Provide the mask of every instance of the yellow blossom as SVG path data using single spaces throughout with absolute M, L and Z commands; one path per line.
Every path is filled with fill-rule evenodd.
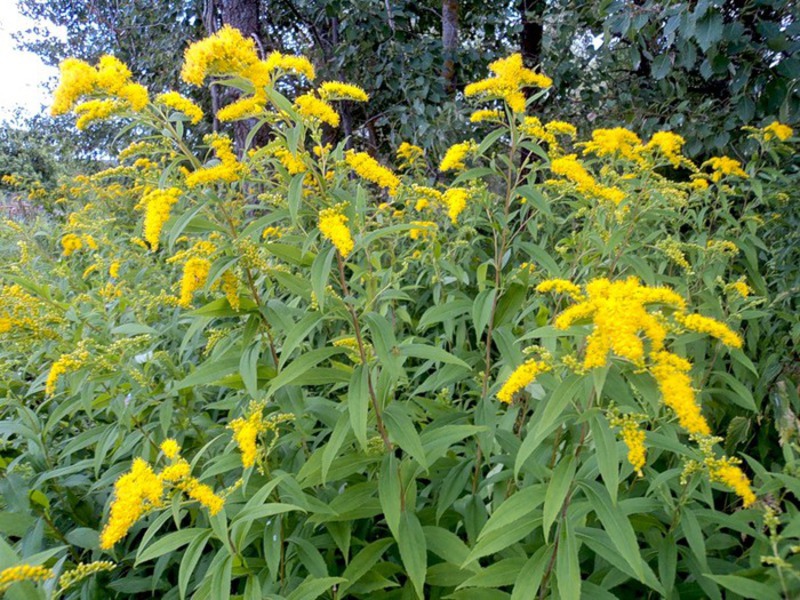
M 201 108 L 191 100 L 174 91 L 172 91 L 158 95 L 155 101 L 157 103 L 180 112 L 189 117 L 192 124 L 196 124 L 203 119 L 203 112 Z
M 413 240 L 417 240 L 423 238 L 435 236 L 438 226 L 435 222 L 427 221 L 412 221 L 411 223 L 414 227 L 409 232 L 409 237 Z
M 176 440 L 172 438 L 168 438 L 161 443 L 160 448 L 166 457 L 170 459 L 175 459 L 180 451 L 180 446 Z
M 641 159 L 639 153 L 641 145 L 641 140 L 636 134 L 629 130 L 621 127 L 606 129 L 597 129 L 592 132 L 592 140 L 583 144 L 584 148 L 584 155 L 592 153 L 599 157 L 608 156 L 614 156 L 618 155 L 629 160 L 638 161 Z
M 61 244 L 63 249 L 64 256 L 68 257 L 73 253 L 81 249 L 83 245 L 81 238 L 78 235 L 69 233 L 63 236 L 61 240 Z
M 234 271 L 229 269 L 222 274 L 222 289 L 230 306 L 234 311 L 238 312 L 240 308 L 240 300 L 238 292 L 239 286 L 239 281 Z
M 785 141 L 792 137 L 794 133 L 792 128 L 777 121 L 773 121 L 771 124 L 763 128 L 764 138 L 767 141 L 776 138 L 781 141 Z
M 202 85 L 207 76 L 243 74 L 252 64 L 259 62 L 254 40 L 249 38 L 244 38 L 238 29 L 226 25 L 212 35 L 189 46 L 185 52 L 181 76 L 184 81 L 197 86 Z
M 495 76 L 467 85 L 464 90 L 465 96 L 470 97 L 476 96 L 484 100 L 501 99 L 505 101 L 514 113 L 521 113 L 525 111 L 526 99 L 522 88 L 534 86 L 546 89 L 552 85 L 552 80 L 548 77 L 525 68 L 521 54 L 517 53 L 506 58 L 497 60 L 489 65 L 489 69 Z
M 399 178 L 389 169 L 379 163 L 367 153 L 363 152 L 357 152 L 350 150 L 345 153 L 345 161 L 359 176 L 378 185 L 387 189 L 389 194 L 393 196 L 396 192 L 400 184 Z
M 238 446 L 242 455 L 242 463 L 245 468 L 251 467 L 255 464 L 257 455 L 257 439 L 259 434 L 265 431 L 260 407 L 251 407 L 250 414 L 245 418 L 238 418 L 234 420 L 229 424 L 229 428 L 233 430 L 234 435 L 234 439 Z
M 82 366 L 89 357 L 89 353 L 84 350 L 78 350 L 71 353 L 63 354 L 53 363 L 48 374 L 45 385 L 45 395 L 50 396 L 55 393 L 57 384 L 61 376 L 76 370 Z
M 464 161 L 468 155 L 477 151 L 478 145 L 472 140 L 460 143 L 452 146 L 448 149 L 439 166 L 439 171 L 444 172 L 452 170 L 462 170 L 466 168 Z
M 550 279 L 542 282 L 537 286 L 536 291 L 540 293 L 556 292 L 557 293 L 566 293 L 574 299 L 578 301 L 583 300 L 584 296 L 579 287 L 571 281 L 563 279 Z
M 406 142 L 402 142 L 396 152 L 397 157 L 402 161 L 402 163 L 399 168 L 402 169 L 409 168 L 415 165 L 418 160 L 424 155 L 424 150 L 420 147 Z
M 320 97 L 324 100 L 347 100 L 361 102 L 367 102 L 369 98 L 368 94 L 358 86 L 346 83 L 334 81 L 328 81 L 321 84 L 319 90 Z
M 740 336 L 729 328 L 723 323 L 715 319 L 697 314 L 691 314 L 689 315 L 678 315 L 677 319 L 683 326 L 692 331 L 709 335 L 718 339 L 726 345 L 735 348 L 742 348 L 742 340 Z
M 120 262 L 118 261 L 113 261 L 109 267 L 109 276 L 115 279 L 119 278 Z
M 51 110 L 53 116 L 65 114 L 70 111 L 80 98 L 93 92 L 97 79 L 97 72 L 92 66 L 85 62 L 74 58 L 68 58 L 60 63 L 59 68 L 60 72 L 59 85 L 54 94 L 54 100 Z
M 206 258 L 192 257 L 184 265 L 180 288 L 179 305 L 184 308 L 190 307 L 194 293 L 205 285 L 211 265 L 210 261 Z
M 142 199 L 142 204 L 145 208 L 145 215 L 143 229 L 143 236 L 152 251 L 156 251 L 159 246 L 160 235 L 164 226 L 169 219 L 172 207 L 178 200 L 182 190 L 175 188 L 170 188 L 168 189 L 156 189 L 146 193 Z
M 33 565 L 25 564 L 3 569 L 0 573 L 0 594 L 6 591 L 14 583 L 27 581 L 32 582 L 42 582 L 56 576 L 52 570 L 40 565 Z
M 313 66 L 307 58 L 301 56 L 291 55 L 285 55 L 274 50 L 267 58 L 265 62 L 266 70 L 271 73 L 278 71 L 304 75 L 310 81 L 315 80 L 315 71 Z
M 207 508 L 212 516 L 218 514 L 222 509 L 224 505 L 224 499 L 216 494 L 210 486 L 206 484 L 200 483 L 197 479 L 192 477 L 187 480 L 181 487 L 189 497 L 198 502 Z
M 229 104 L 217 111 L 216 115 L 219 121 L 224 122 L 230 122 L 254 117 L 264 111 L 266 104 L 266 99 L 259 96 L 248 96 L 235 101 Z
M 470 122 L 474 123 L 478 123 L 486 121 L 498 121 L 503 119 L 503 111 L 496 109 L 482 109 L 473 112 L 470 116 Z
M 318 98 L 312 94 L 304 94 L 297 97 L 294 104 L 295 108 L 299 114 L 310 119 L 323 122 L 333 127 L 338 127 L 340 120 L 339 114 L 333 108 L 333 107 L 324 100 Z
M 76 106 L 74 111 L 78 118 L 76 125 L 77 129 L 84 130 L 90 124 L 96 121 L 101 121 L 106 119 L 114 114 L 119 112 L 125 107 L 115 99 L 93 99 L 84 102 Z
M 219 164 L 198 169 L 186 175 L 186 186 L 192 187 L 209 182 L 226 182 L 231 183 L 237 181 L 242 174 L 247 170 L 246 166 L 238 161 L 233 151 L 233 144 L 230 138 L 217 134 L 211 134 L 204 137 L 205 142 L 210 145 L 219 161 Z
M 629 462 L 640 477 L 642 476 L 642 469 L 646 463 L 645 433 L 632 418 L 625 418 L 622 423 L 621 436 L 628 449 L 628 453 L 627 457 Z
M 650 140 L 644 148 L 646 150 L 658 150 L 675 168 L 679 167 L 683 159 L 681 154 L 682 148 L 685 143 L 684 138 L 672 132 L 666 131 L 662 131 L 654 134 Z
M 703 163 L 703 167 L 708 166 L 712 168 L 711 180 L 716 183 L 726 176 L 737 176 L 743 178 L 748 178 L 747 174 L 741 167 L 741 162 L 726 156 L 714 157 Z
M 119 540 L 123 538 L 138 520 L 149 510 L 161 506 L 164 490 L 162 481 L 142 458 L 136 458 L 133 463 L 131 471 L 118 479 L 114 487 L 114 499 L 111 505 L 109 518 L 100 535 L 100 548 L 106 550 L 111 549 Z
M 90 563 L 79 563 L 75 568 L 64 571 L 59 578 L 58 583 L 59 591 L 66 590 L 83 580 L 91 576 L 100 572 L 113 570 L 116 566 L 115 562 L 107 561 L 94 561 Z
M 443 194 L 442 199 L 443 202 L 447 208 L 449 217 L 453 224 L 457 224 L 458 216 L 465 210 L 469 196 L 468 190 L 461 188 L 450 188 Z
M 287 170 L 290 175 L 302 173 L 307 171 L 307 166 L 301 158 L 295 155 L 289 150 L 286 148 L 276 148 L 273 153 L 280 161 L 281 163 Z
M 751 483 L 749 479 L 737 464 L 737 460 L 730 458 L 722 459 L 707 459 L 706 462 L 709 467 L 709 474 L 711 481 L 722 483 L 734 491 L 736 495 L 742 498 L 744 507 L 747 508 L 756 502 L 757 498 L 751 487 Z
M 542 373 L 549 371 L 552 368 L 543 361 L 538 361 L 534 359 L 530 359 L 518 367 L 509 377 L 498 392 L 496 397 L 502 402 L 507 403 L 511 403 L 515 394 L 534 381 L 535 378 Z
M 653 362 L 650 370 L 658 385 L 665 405 L 672 409 L 678 418 L 679 424 L 689 433 L 699 435 L 710 435 L 710 429 L 707 422 L 703 416 L 688 374 L 692 364 L 670 352 L 660 351 L 651 355 Z
M 342 212 L 343 207 L 335 207 L 322 210 L 319 214 L 319 230 L 323 237 L 331 242 L 336 248 L 342 257 L 347 257 L 353 249 L 354 243 L 351 233 L 347 225 L 348 219 Z

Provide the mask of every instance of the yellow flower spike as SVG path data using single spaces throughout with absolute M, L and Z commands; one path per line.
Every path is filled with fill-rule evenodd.
M 76 106 L 74 111 L 78 118 L 76 122 L 76 128 L 80 130 L 84 130 L 92 123 L 96 121 L 102 121 L 119 112 L 125 107 L 115 99 L 93 99 L 84 102 Z
M 321 84 L 319 90 L 320 97 L 324 100 L 346 100 L 360 102 L 366 102 L 370 99 L 368 95 L 361 87 L 351 84 L 334 81 L 328 81 Z
M 170 459 L 175 459 L 180 451 L 180 446 L 176 440 L 172 438 L 168 438 L 161 443 L 160 448 L 166 457 Z
M 280 161 L 281 163 L 287 170 L 290 175 L 294 175 L 305 172 L 309 169 L 308 168 L 303 160 L 292 153 L 286 148 L 276 148 L 273 153 Z
M 209 485 L 201 483 L 195 478 L 191 477 L 181 486 L 188 496 L 202 505 L 207 508 L 212 516 L 218 514 L 222 509 L 224 505 L 224 499 L 216 494 Z
M 63 250 L 63 254 L 66 258 L 83 247 L 83 243 L 79 235 L 72 234 L 66 234 L 61 238 L 61 243 Z
M 502 402 L 507 403 L 511 403 L 515 394 L 534 381 L 537 376 L 550 370 L 552 368 L 543 361 L 538 361 L 534 359 L 530 359 L 518 367 L 509 377 L 498 392 L 496 397 Z
M 727 457 L 722 459 L 707 459 L 706 462 L 709 468 L 709 475 L 712 482 L 718 482 L 725 485 L 734 491 L 734 493 L 742 499 L 744 507 L 748 508 L 756 502 L 757 498 L 752 489 L 750 480 L 737 464 L 739 460 Z
M 396 155 L 402 162 L 399 168 L 404 169 L 412 167 L 416 164 L 418 160 L 424 156 L 424 150 L 420 147 L 406 142 L 402 142 L 396 151 Z
M 180 112 L 189 117 L 192 124 L 196 124 L 201 121 L 204 115 L 202 109 L 191 100 L 174 91 L 172 91 L 158 95 L 155 99 L 156 103 Z
M 656 381 L 662 394 L 664 404 L 674 411 L 680 424 L 689 434 L 702 435 L 710 435 L 711 431 L 709 426 L 702 414 L 688 373 L 691 367 L 690 363 L 674 354 L 666 351 L 660 351 L 650 355 L 653 362 L 650 370 Z
M 709 335 L 716 338 L 726 345 L 738 349 L 742 347 L 742 340 L 740 336 L 723 323 L 712 318 L 696 314 L 689 315 L 678 315 L 676 318 L 683 326 L 692 331 Z
M 254 117 L 265 111 L 266 100 L 256 96 L 242 98 L 229 104 L 217 111 L 216 115 L 219 121 L 224 122 L 231 122 Z
M 592 132 L 592 140 L 583 144 L 583 155 L 594 154 L 599 157 L 610 156 L 620 156 L 626 159 L 641 163 L 640 149 L 641 151 L 641 140 L 636 134 L 629 130 L 621 127 L 607 129 L 597 129 Z
M 350 150 L 345 153 L 345 163 L 361 177 L 382 187 L 386 188 L 391 196 L 395 195 L 400 183 L 400 179 L 389 169 L 381 164 L 365 152 L 357 152 Z
M 311 120 L 326 123 L 332 127 L 338 127 L 340 122 L 339 114 L 335 111 L 333 107 L 324 100 L 318 98 L 312 94 L 304 94 L 297 97 L 294 104 L 295 108 L 299 114 Z
M 330 208 L 320 211 L 318 224 L 320 232 L 324 238 L 330 241 L 336 248 L 342 257 L 347 257 L 352 251 L 354 247 L 354 242 L 350 231 L 347 225 L 348 219 L 342 212 L 343 207 L 338 207 Z
M 100 535 L 100 548 L 106 550 L 111 549 L 118 541 L 122 539 L 135 524 L 148 510 L 161 506 L 164 492 L 163 482 L 153 471 L 151 467 L 141 458 L 136 458 L 129 472 L 118 479 L 114 487 L 114 498 L 111 504 L 109 518 Z
M 501 121 L 505 115 L 501 110 L 495 109 L 482 109 L 473 112 L 470 116 L 470 123 L 479 123 L 487 121 Z
M 207 280 L 211 264 L 207 258 L 191 257 L 184 265 L 180 288 L 179 305 L 184 308 L 189 308 L 195 292 L 204 286 Z
M 447 208 L 449 218 L 454 225 L 457 224 L 459 215 L 466 209 L 469 192 L 466 188 L 450 188 L 443 194 L 442 199 L 443 202 Z
M 249 415 L 245 418 L 238 418 L 230 422 L 229 427 L 234 432 L 234 439 L 242 455 L 242 463 L 245 468 L 250 468 L 255 464 L 257 455 L 257 439 L 259 434 L 265 431 L 265 428 L 261 411 L 261 407 L 251 406 Z
M 169 219 L 172 207 L 178 202 L 178 199 L 181 194 L 181 190 L 177 188 L 163 189 L 152 190 L 143 196 L 142 203 L 145 208 L 145 215 L 143 229 L 143 236 L 152 251 L 156 251 L 159 246 L 160 237 L 163 227 Z
M 781 141 L 785 141 L 792 137 L 794 133 L 792 128 L 777 121 L 773 121 L 771 124 L 763 128 L 764 138 L 767 141 L 776 138 Z
M 205 183 L 222 182 L 232 183 L 238 180 L 240 176 L 247 172 L 247 167 L 238 161 L 233 150 L 233 143 L 230 138 L 217 134 L 209 134 L 203 138 L 210 146 L 219 160 L 219 164 L 198 169 L 186 175 L 186 183 L 188 187 L 194 187 Z
M 51 109 L 51 115 L 56 116 L 68 113 L 81 97 L 92 93 L 97 81 L 97 72 L 92 66 L 85 62 L 74 58 L 67 58 L 59 64 L 60 73 L 59 84 L 54 94 L 54 100 Z
M 654 134 L 649 141 L 644 147 L 645 150 L 657 150 L 677 169 L 684 159 L 681 154 L 685 139 L 679 135 L 668 131 L 662 131 Z
M 703 163 L 702 167 L 708 166 L 712 169 L 711 180 L 715 183 L 719 182 L 723 177 L 730 176 L 737 176 L 743 178 L 749 178 L 748 174 L 741 168 L 741 162 L 726 156 L 714 157 Z
M 236 275 L 232 270 L 227 270 L 222 276 L 222 290 L 225 295 L 228 302 L 232 309 L 237 312 L 240 310 L 240 300 L 238 292 L 239 288 L 239 280 Z
M 464 161 L 471 154 L 477 151 L 478 147 L 474 140 L 470 140 L 465 142 L 459 143 L 452 146 L 447 150 L 439 166 L 439 172 L 445 172 L 453 170 L 458 171 L 466 168 Z
M 55 577 L 54 571 L 40 565 L 31 565 L 26 564 L 7 568 L 0 571 L 0 594 L 6 591 L 12 584 L 25 581 L 34 582 L 42 582 Z
M 412 221 L 411 223 L 414 227 L 409 232 L 409 237 L 413 240 L 435 237 L 436 233 L 438 230 L 438 226 L 435 222 L 427 221 Z
M 273 51 L 267 58 L 265 62 L 266 71 L 272 74 L 277 71 L 281 71 L 305 76 L 310 81 L 314 81 L 316 74 L 313 66 L 307 58 L 301 56 L 291 55 L 285 55 L 277 51 Z
M 477 97 L 483 100 L 500 99 L 504 100 L 515 114 L 525 112 L 526 97 L 522 91 L 524 87 L 534 87 L 547 88 L 552 85 L 552 80 L 548 77 L 525 68 L 521 54 L 517 53 L 506 58 L 497 60 L 489 65 L 489 69 L 495 76 L 467 85 L 464 90 L 465 97 Z
M 540 293 L 546 293 L 550 292 L 561 293 L 565 293 L 572 297 L 575 301 L 582 301 L 584 296 L 579 287 L 575 284 L 568 280 L 562 279 L 550 279 L 542 282 L 536 287 L 536 291 Z
M 628 449 L 627 459 L 634 469 L 639 477 L 643 476 L 642 469 L 646 463 L 645 432 L 640 428 L 635 420 L 631 416 L 626 416 L 621 419 L 619 423 L 611 423 L 621 427 L 620 436 Z
M 212 35 L 189 46 L 186 50 L 184 56 L 184 62 L 181 72 L 182 79 L 189 84 L 200 86 L 207 77 L 221 75 L 239 75 L 259 61 L 254 40 L 248 38 L 244 38 L 238 29 L 226 25 Z

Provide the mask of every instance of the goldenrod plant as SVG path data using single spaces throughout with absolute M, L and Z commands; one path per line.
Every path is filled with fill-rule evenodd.
M 585 140 L 573 124 L 530 115 L 530 103 L 545 100 L 552 81 L 513 55 L 490 64 L 490 76 L 464 89 L 477 106 L 463 140 L 438 158 L 408 140 L 393 159 L 368 155 L 355 139 L 332 146 L 325 130 L 339 125 L 338 102 L 369 102 L 363 88 L 345 82 L 318 82 L 308 59 L 275 53 L 260 57 L 254 43 L 228 27 L 188 48 L 181 75 L 188 85 L 233 86 L 241 94 L 216 114 L 220 122 L 248 119 L 269 134 L 265 146 L 236 148 L 224 132 L 209 134 L 196 146 L 186 132 L 202 117 L 200 108 L 174 91 L 152 96 L 116 58 L 105 56 L 94 66 L 72 58 L 63 62 L 53 112 L 74 112 L 81 128 L 108 118 L 138 135 L 112 168 L 66 182 L 46 199 L 57 224 L 6 223 L 1 281 L 2 383 L 0 467 L 0 587 L 9 598 L 325 598 L 577 599 L 583 597 L 797 597 L 798 577 L 796 389 L 783 383 L 782 461 L 764 464 L 744 451 L 768 401 L 755 397 L 757 324 L 767 314 L 769 283 L 759 269 L 758 234 L 785 179 L 773 176 L 795 140 L 792 128 L 777 122 L 751 132 L 763 149 L 750 160 L 720 155 L 698 165 L 682 154 L 683 138 L 666 130 L 645 140 L 626 128 L 597 128 Z

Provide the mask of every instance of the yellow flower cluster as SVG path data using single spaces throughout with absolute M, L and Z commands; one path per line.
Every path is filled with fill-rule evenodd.
M 551 292 L 560 293 L 565 293 L 572 297 L 575 301 L 581 301 L 584 299 L 584 295 L 578 286 L 569 280 L 563 279 L 552 279 L 544 281 L 537 286 L 537 291 L 540 293 L 547 293 Z
M 366 102 L 370 99 L 368 95 L 361 87 L 351 84 L 334 81 L 328 81 L 321 84 L 319 90 L 320 97 L 324 100 L 347 100 L 361 102 Z
M 526 98 L 522 88 L 529 87 L 549 88 L 552 84 L 552 80 L 548 77 L 525 68 L 521 54 L 517 53 L 506 58 L 497 60 L 489 65 L 489 69 L 495 76 L 467 85 L 464 90 L 465 96 L 470 97 L 476 96 L 485 100 L 500 99 L 505 101 L 514 113 L 525 113 Z
M 345 153 L 345 160 L 347 165 L 355 171 L 357 175 L 382 187 L 386 188 L 391 196 L 395 195 L 400 184 L 399 178 L 389 169 L 379 163 L 367 153 L 363 152 L 357 152 L 350 150 Z
M 186 308 L 190 307 L 195 292 L 204 286 L 207 280 L 211 264 L 209 260 L 205 258 L 195 256 L 188 259 L 184 265 L 180 287 L 179 306 Z
M 414 227 L 409 232 L 409 237 L 414 240 L 422 239 L 435 236 L 439 226 L 435 222 L 427 221 L 412 221 L 411 223 Z
M 642 470 L 646 463 L 645 433 L 639 426 L 635 415 L 627 415 L 621 416 L 615 415 L 610 418 L 610 422 L 612 426 L 620 428 L 620 436 L 628 449 L 628 453 L 627 457 L 629 462 L 640 477 L 643 475 Z
M 210 134 L 204 137 L 204 141 L 209 144 L 214 151 L 219 163 L 215 165 L 198 169 L 186 175 L 186 184 L 190 187 L 212 182 L 224 182 L 231 183 L 237 181 L 246 170 L 246 166 L 238 161 L 233 151 L 233 144 L 230 138 L 217 134 Z
M 286 148 L 281 147 L 274 150 L 273 153 L 275 156 L 287 170 L 290 175 L 302 173 L 307 171 L 307 166 L 303 160 L 295 155 L 289 150 Z
M 78 59 L 68 58 L 60 63 L 60 82 L 55 92 L 51 113 L 55 116 L 67 113 L 75 107 L 76 114 L 80 115 L 77 125 L 79 129 L 83 129 L 92 121 L 105 118 L 125 109 L 130 109 L 137 112 L 143 110 L 149 101 L 148 93 L 144 86 L 131 82 L 131 73 L 126 65 L 113 56 L 105 55 L 100 58 L 96 68 Z M 82 104 L 75 106 L 81 98 L 95 94 L 103 97 L 88 100 Z
M 176 188 L 171 188 L 167 189 L 157 189 L 147 192 L 143 197 L 141 203 L 145 210 L 145 215 L 143 229 L 143 236 L 152 251 L 156 251 L 159 246 L 160 236 L 164 226 L 170 217 L 171 210 L 174 204 L 177 202 L 182 190 Z
M 281 71 L 305 76 L 309 81 L 313 81 L 316 76 L 315 71 L 313 66 L 307 58 L 301 56 L 291 55 L 285 55 L 277 51 L 273 51 L 267 58 L 265 62 L 266 70 L 270 73 L 277 71 Z
M 52 570 L 40 565 L 31 565 L 26 564 L 7 568 L 0 571 L 0 594 L 4 593 L 14 583 L 27 581 L 32 582 L 43 582 L 56 576 Z
M 63 248 L 63 255 L 66 257 L 81 249 L 83 245 L 81 238 L 75 234 L 70 233 L 63 236 L 61 240 L 62 250 Z
M 487 121 L 500 121 L 503 117 L 503 112 L 498 109 L 482 109 L 473 112 L 470 116 L 470 122 L 475 123 L 479 123 Z
M 726 156 L 714 157 L 706 161 L 702 166 L 708 166 L 712 169 L 711 180 L 716 183 L 726 176 L 737 176 L 743 178 L 748 178 L 747 174 L 741 167 L 741 162 Z
M 682 155 L 682 149 L 685 142 L 684 138 L 678 135 L 668 131 L 662 131 L 654 134 L 649 141 L 644 147 L 645 150 L 658 150 L 676 169 L 686 160 Z
M 161 506 L 164 489 L 163 481 L 153 471 L 150 465 L 141 458 L 136 458 L 133 463 L 131 471 L 118 479 L 114 487 L 114 499 L 111 505 L 109 518 L 100 535 L 100 548 L 107 550 L 111 548 L 128 533 L 131 528 L 147 511 Z
M 462 170 L 466 168 L 464 161 L 471 154 L 475 153 L 478 148 L 477 144 L 472 140 L 455 144 L 447 150 L 439 166 L 439 172 L 445 172 L 455 170 Z
M 599 184 L 580 162 L 575 154 L 571 154 L 553 159 L 551 163 L 551 169 L 554 173 L 563 177 L 575 184 L 577 191 L 617 205 L 626 197 L 622 190 L 614 186 L 610 187 Z
M 733 291 L 743 298 L 747 298 L 753 291 L 743 278 L 740 279 L 725 286 L 726 291 Z
M 447 209 L 449 218 L 453 224 L 457 224 L 458 217 L 465 209 L 470 195 L 468 190 L 464 188 L 451 188 L 446 190 L 442 196 L 442 200 Z
M 350 230 L 347 225 L 348 217 L 343 214 L 344 206 L 337 206 L 320 211 L 318 224 L 320 232 L 324 238 L 330 241 L 336 248 L 342 257 L 347 257 L 354 248 L 354 242 Z
M 229 427 L 233 432 L 235 441 L 241 453 L 243 466 L 248 469 L 255 464 L 257 456 L 257 437 L 266 430 L 260 406 L 256 405 L 251 405 L 249 412 L 246 418 L 237 418 L 230 422 Z
M 792 128 L 777 121 L 773 121 L 770 125 L 766 126 L 762 130 L 766 141 L 776 138 L 781 141 L 785 141 L 792 137 L 794 133 Z
M 294 107 L 300 115 L 314 122 L 322 122 L 334 127 L 338 127 L 340 120 L 340 116 L 328 102 L 317 97 L 311 93 L 307 93 L 299 96 L 295 100 Z
M 120 261 L 113 261 L 109 267 L 109 276 L 114 279 L 118 279 L 119 277 L 120 265 Z
M 60 377 L 78 369 L 89 359 L 89 352 L 80 348 L 74 352 L 61 355 L 52 365 L 48 374 L 45 385 L 45 395 L 50 396 L 55 393 L 57 384 Z
M 665 405 L 669 407 L 676 415 L 681 426 L 691 434 L 700 435 L 710 435 L 710 428 L 706 420 L 703 416 L 688 374 L 691 368 L 690 362 L 668 351 L 659 351 L 652 354 L 653 363 L 650 370 L 658 385 Z
M 241 304 L 238 292 L 239 288 L 239 281 L 236 275 L 231 268 L 223 273 L 222 278 L 222 290 L 229 304 L 234 311 L 239 312 Z
M 424 154 L 424 150 L 420 147 L 406 142 L 402 142 L 396 151 L 396 155 L 401 161 L 400 169 L 412 168 Z
M 742 340 L 740 336 L 729 328 L 723 323 L 711 318 L 696 314 L 685 315 L 679 314 L 676 317 L 677 321 L 687 329 L 700 333 L 706 334 L 716 338 L 726 345 L 735 348 L 742 348 Z
M 584 148 L 583 153 L 585 155 L 592 153 L 599 157 L 608 156 L 620 156 L 626 159 L 638 162 L 642 159 L 639 154 L 642 142 L 636 134 L 629 130 L 621 127 L 607 129 L 597 129 L 592 132 L 592 140 L 582 144 Z
M 185 97 L 176 91 L 171 91 L 158 95 L 155 100 L 157 103 L 180 112 L 189 117 L 192 124 L 197 124 L 204 116 L 201 108 L 191 100 Z
M 259 61 L 254 40 L 244 37 L 238 29 L 226 25 L 214 34 L 189 46 L 185 52 L 181 75 L 185 82 L 198 86 L 202 85 L 205 79 L 210 76 L 232 74 L 241 75 Z
M 507 403 L 511 403 L 515 394 L 534 381 L 537 376 L 550 370 L 551 368 L 548 364 L 543 361 L 538 361 L 534 359 L 530 359 L 518 367 L 509 377 L 498 392 L 496 397 L 502 402 Z
M 751 482 L 738 465 L 739 461 L 736 459 L 727 457 L 720 459 L 706 459 L 706 464 L 709 468 L 709 476 L 712 481 L 721 483 L 732 489 L 743 501 L 744 508 L 746 508 L 754 504 L 757 498 L 751 487 Z

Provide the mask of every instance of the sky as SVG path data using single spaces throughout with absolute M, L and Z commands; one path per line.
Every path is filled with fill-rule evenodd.
M 50 94 L 43 85 L 58 72 L 56 68 L 46 66 L 35 54 L 18 50 L 12 37 L 13 33 L 24 30 L 31 26 L 34 22 L 20 14 L 15 0 L 0 0 L 0 83 L 0 121 L 10 117 L 17 106 L 21 106 L 27 115 L 33 115 L 45 110 L 50 103 Z

